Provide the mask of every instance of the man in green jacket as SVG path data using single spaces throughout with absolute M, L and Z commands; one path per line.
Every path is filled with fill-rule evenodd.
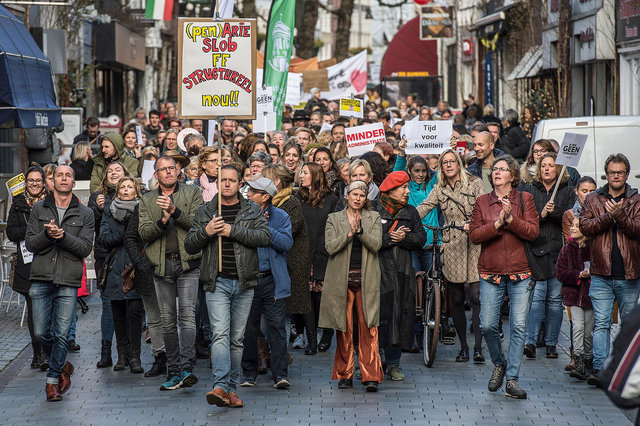
M 91 176 L 90 185 L 90 192 L 92 193 L 98 189 L 106 172 L 107 166 L 112 162 L 118 160 L 122 162 L 133 177 L 138 177 L 138 169 L 139 161 L 131 156 L 125 155 L 124 150 L 124 142 L 122 136 L 116 133 L 108 133 L 102 138 L 101 145 L 101 151 L 97 156 L 93 158 L 94 164 Z
M 189 254 L 185 251 L 184 242 L 188 231 L 191 227 L 194 214 L 203 203 L 201 190 L 195 186 L 178 184 L 177 178 L 180 170 L 173 158 L 163 155 L 156 161 L 154 177 L 158 182 L 158 189 L 147 193 L 142 198 L 139 205 L 139 226 L 138 231 L 142 240 L 147 243 L 146 254 L 155 268 L 154 281 L 162 322 L 164 341 L 167 355 L 168 371 L 168 381 L 161 386 L 160 390 L 172 390 L 184 387 L 190 387 L 197 383 L 197 377 L 192 373 L 196 334 L 195 313 L 201 255 L 199 251 Z M 177 320 L 180 316 L 180 335 L 177 331 Z M 178 308 L 176 308 L 176 296 L 178 300 Z

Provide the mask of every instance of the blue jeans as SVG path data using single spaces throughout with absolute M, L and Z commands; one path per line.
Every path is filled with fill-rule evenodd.
M 424 250 L 416 250 L 411 252 L 412 261 L 412 265 L 416 273 L 421 271 L 428 272 L 431 267 L 432 261 L 432 249 Z
M 526 331 L 525 344 L 530 344 L 535 345 L 537 341 L 541 323 L 544 318 L 545 324 L 545 332 L 544 341 L 547 346 L 553 346 L 557 345 L 563 316 L 563 311 L 561 291 L 562 284 L 555 276 L 545 281 L 536 281 Z
M 33 281 L 28 294 L 32 300 L 33 311 L 34 333 L 49 359 L 49 368 L 47 374 L 47 384 L 57 384 L 66 360 L 68 348 L 68 339 L 70 326 L 74 315 L 77 295 L 77 288 L 73 287 L 55 285 L 50 282 L 43 282 Z
M 510 280 L 508 276 L 502 276 L 500 284 L 492 284 L 480 278 L 480 326 L 489 350 L 492 362 L 496 365 L 506 365 L 506 376 L 507 380 L 513 379 L 518 380 L 520 366 L 523 354 L 525 331 L 529 309 L 533 293 L 533 283 L 529 278 L 518 282 Z M 508 354 L 506 360 L 502 348 L 499 330 L 500 309 L 504 296 L 508 290 L 510 301 L 509 325 L 510 324 Z
M 76 328 L 77 314 L 74 305 L 74 312 L 72 317 L 72 321 L 69 330 L 68 341 L 74 340 L 75 342 L 76 334 Z
M 637 302 L 640 291 L 640 280 L 617 280 L 597 275 L 592 275 L 591 280 L 589 293 L 592 302 L 595 318 L 594 322 L 593 341 L 594 369 L 598 370 L 602 369 L 605 360 L 609 353 L 610 347 L 610 330 L 614 303 L 617 299 L 620 315 L 623 321 L 635 306 Z
M 246 326 L 253 300 L 254 292 L 253 288 L 242 290 L 238 280 L 223 278 L 217 278 L 215 292 L 206 292 L 206 301 L 208 309 L 212 334 L 211 356 L 214 380 L 213 388 L 219 387 L 226 392 L 235 392 L 240 378 L 244 337 Z
M 114 332 L 113 313 L 112 315 L 111 301 L 107 299 L 102 299 L 101 326 L 101 339 L 111 342 L 113 338 Z

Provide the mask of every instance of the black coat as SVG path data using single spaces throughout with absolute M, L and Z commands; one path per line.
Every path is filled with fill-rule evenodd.
M 519 125 L 507 127 L 504 131 L 504 135 L 500 140 L 503 150 L 521 163 L 525 161 L 530 149 L 530 140 Z
M 338 196 L 329 193 L 320 205 L 313 207 L 309 204 L 302 201 L 300 197 L 299 190 L 295 193 L 301 203 L 302 211 L 304 217 L 306 221 L 309 233 L 309 264 L 310 268 L 309 275 L 312 279 L 323 281 L 329 256 L 325 246 L 325 231 L 328 215 L 335 212 L 338 205 Z
M 22 294 L 28 293 L 31 286 L 30 276 L 31 270 L 31 264 L 24 264 L 19 245 L 20 241 L 24 242 L 31 208 L 27 203 L 24 194 L 19 194 L 13 198 L 7 221 L 6 233 L 9 240 L 16 243 L 18 256 L 14 276 L 13 289 Z
M 143 296 L 150 296 L 155 295 L 155 290 L 153 277 L 154 273 L 154 267 L 146 255 L 141 252 L 145 245 L 138 233 L 139 219 L 138 207 L 136 207 L 130 218 L 125 234 L 124 243 L 126 250 L 132 263 L 135 267 L 135 272 L 134 279 L 136 291 Z
M 105 267 L 109 267 L 107 278 L 106 288 L 101 293 L 101 299 L 112 300 L 139 299 L 140 296 L 135 289 L 125 294 L 122 291 L 122 279 L 121 275 L 125 268 L 132 264 L 124 245 L 125 233 L 128 223 L 126 219 L 121 222 L 114 218 L 109 208 L 105 207 L 100 228 L 100 233 L 98 239 L 100 243 L 109 253 L 114 252 L 107 265 L 105 262 Z
M 560 184 L 554 201 L 555 205 L 554 211 L 543 219 L 540 213 L 550 199 L 553 192 L 554 186 L 548 192 L 541 182 L 535 180 L 532 184 L 524 186 L 523 191 L 531 193 L 534 199 L 534 203 L 539 215 L 540 231 L 540 235 L 545 236 L 549 245 L 554 265 L 555 265 L 560 251 L 563 245 L 562 226 L 562 218 L 565 211 L 573 207 L 575 200 L 575 193 L 573 188 L 569 186 L 566 181 Z
M 90 180 L 93 168 L 94 163 L 91 157 L 88 161 L 80 160 L 76 160 L 71 163 L 70 166 L 74 171 L 75 175 L 75 181 L 86 180 Z
M 96 274 L 98 275 L 109 252 L 100 244 L 99 239 L 100 225 L 102 220 L 103 212 L 108 209 L 113 197 L 112 193 L 105 195 L 105 199 L 104 210 L 100 210 L 96 201 L 101 192 L 96 191 L 91 194 L 87 206 L 94 212 L 95 232 L 94 257 Z
M 381 275 L 380 294 L 380 341 L 382 346 L 391 345 L 397 345 L 404 349 L 411 349 L 413 342 L 413 327 L 415 319 L 416 285 L 415 273 L 412 263 L 411 251 L 419 250 L 425 245 L 427 236 L 416 208 L 408 204 L 398 214 L 394 220 L 380 203 L 376 209 L 380 215 L 382 224 L 382 246 L 378 254 L 380 262 Z M 392 242 L 389 232 L 391 228 L 395 230 L 404 225 L 411 230 L 400 244 Z

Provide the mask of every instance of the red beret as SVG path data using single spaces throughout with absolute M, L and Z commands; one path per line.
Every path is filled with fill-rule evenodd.
M 409 176 L 406 172 L 402 171 L 394 171 L 388 175 L 382 183 L 379 188 L 381 192 L 387 192 L 392 190 L 402 185 L 410 180 Z

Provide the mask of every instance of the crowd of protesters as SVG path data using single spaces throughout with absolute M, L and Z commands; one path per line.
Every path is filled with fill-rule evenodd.
M 573 377 L 599 387 L 599 372 L 608 353 L 611 322 L 617 320 L 616 301 L 622 321 L 637 301 L 640 288 L 640 195 L 626 183 L 631 165 L 623 154 L 612 154 L 603 165 L 608 183 L 598 189 L 593 179 L 555 164 L 558 141 L 543 139 L 530 143 L 536 112 L 530 105 L 521 118 L 515 110 L 506 110 L 501 121 L 490 104 L 482 107 L 470 99 L 461 113 L 455 113 L 442 101 L 433 109 L 420 105 L 413 95 L 389 108 L 372 95 L 358 124 L 383 123 L 386 139 L 360 158 L 350 158 L 344 136 L 350 120 L 337 116 L 337 103 L 313 98 L 302 111 L 285 107 L 281 131 L 253 134 L 248 123 L 222 119 L 212 147 L 202 120 L 181 120 L 171 102 L 148 112 L 141 108 L 120 133 L 100 134 L 98 120 L 88 118 L 85 131 L 75 138 L 71 166 L 30 166 L 25 172 L 26 190 L 13 199 L 7 227 L 8 238 L 20 245 L 13 288 L 25 296 L 34 355 L 31 367 L 47 371 L 46 400 L 58 402 L 69 388 L 74 367 L 66 358 L 67 350 L 80 350 L 75 340 L 75 296 L 86 271 L 84 260 L 92 250 L 101 300 L 101 348 L 97 366 L 162 378 L 161 390 L 169 391 L 198 384 L 193 368 L 198 359 L 209 360 L 214 384 L 205 397 L 210 405 L 243 407 L 237 388 L 255 386 L 259 376 L 269 371 L 275 388 L 287 389 L 292 383 L 287 370 L 297 348 L 310 357 L 336 345 L 332 376 L 340 388 L 351 388 L 356 377 L 368 392 L 376 392 L 385 375 L 391 380 L 402 381 L 401 353 L 421 351 L 420 321 L 416 319 L 416 273 L 431 269 L 434 234 L 428 227 L 458 224 L 444 233 L 442 263 L 448 297 L 444 309 L 453 321 L 443 324 L 445 344 L 461 343 L 455 361 L 484 363 L 483 338 L 494 368 L 487 389 L 497 392 L 506 380 L 505 395 L 522 400 L 528 395 L 517 383 L 523 356 L 534 360 L 537 347 L 544 347 L 546 358 L 558 358 L 557 345 L 565 305 L 572 321 L 572 361 L 565 367 Z M 453 120 L 452 148 L 439 155 L 407 155 L 401 130 L 406 120 Z M 77 180 L 90 180 L 91 197 L 85 208 L 72 191 Z M 501 313 L 509 306 L 509 349 L 504 354 Z M 141 361 L 142 340 L 149 342 L 154 361 L 146 373 Z M 472 356 L 468 348 L 466 310 L 471 310 Z M 528 255 L 534 245 L 545 254 L 537 260 Z M 142 173 L 149 161 L 153 164 L 153 175 Z M 114 335 L 117 357 L 112 359 Z

